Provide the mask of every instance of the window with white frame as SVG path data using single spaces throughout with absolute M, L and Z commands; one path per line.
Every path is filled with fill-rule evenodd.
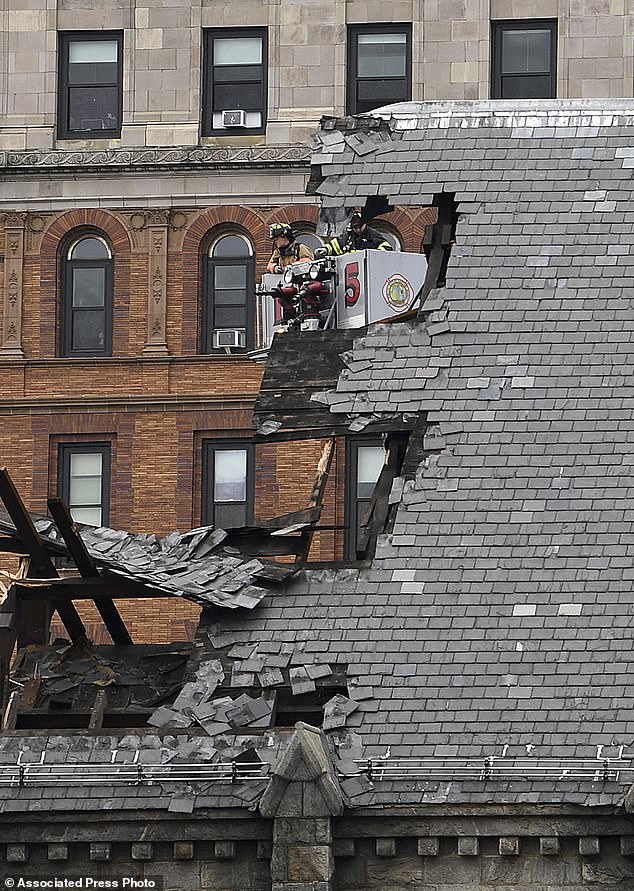
M 67 443 L 59 445 L 58 492 L 68 506 L 74 521 L 85 525 L 96 526 L 108 525 L 109 519 L 110 477 L 110 443 Z

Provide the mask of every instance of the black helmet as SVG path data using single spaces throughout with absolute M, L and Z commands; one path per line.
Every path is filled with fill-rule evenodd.
M 270 226 L 269 231 L 269 235 L 272 241 L 273 240 L 281 236 L 286 237 L 291 243 L 295 237 L 291 226 L 287 223 L 275 223 Z
M 363 225 L 364 221 L 360 212 L 358 211 L 354 211 L 351 216 L 347 227 L 348 231 L 350 231 L 356 228 L 359 228 Z

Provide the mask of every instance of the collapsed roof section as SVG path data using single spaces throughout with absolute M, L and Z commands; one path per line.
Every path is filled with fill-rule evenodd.
M 392 532 L 380 536 L 371 566 L 302 572 L 252 610 L 205 610 L 195 643 L 196 659 L 175 715 L 158 714 L 166 734 L 195 733 L 193 757 L 216 759 L 225 740 L 250 738 L 260 760 L 279 760 L 278 735 L 268 730 L 243 734 L 258 717 L 269 691 L 291 686 L 290 669 L 302 669 L 298 690 L 325 667 L 346 670 L 347 702 L 333 702 L 329 734 L 348 804 L 425 807 L 447 804 L 622 807 L 633 776 L 634 655 L 631 630 L 634 503 L 634 422 L 630 403 L 634 362 L 634 315 L 629 296 L 634 283 L 632 182 L 634 107 L 551 106 L 539 111 L 479 105 L 405 108 L 374 129 L 340 122 L 325 131 L 342 150 L 318 155 L 319 178 L 352 205 L 382 189 L 399 202 L 423 203 L 444 189 L 452 191 L 461 213 L 444 289 L 431 291 L 418 319 L 356 332 L 335 380 L 324 381 L 317 407 L 326 423 L 348 424 L 357 418 L 409 412 L 427 425 L 412 434 L 407 477 L 392 493 L 397 511 Z M 233 688 L 232 704 L 217 702 L 233 672 L 249 686 Z M 178 715 L 199 720 L 179 731 Z M 316 369 L 303 348 L 305 375 Z M 279 667 L 283 681 L 267 687 Z M 195 685 L 207 677 L 203 698 Z M 161 761 L 171 757 L 161 742 Z
M 213 605 L 233 609 L 238 607 L 253 608 L 267 592 L 259 581 L 280 578 L 277 568 L 270 571 L 260 560 L 250 560 L 227 552 L 227 531 L 204 526 L 184 534 L 173 532 L 162 538 L 153 535 L 129 533 L 104 527 L 96 528 L 77 525 L 76 529 L 96 567 L 99 586 L 95 585 L 97 578 L 81 583 L 67 578 L 58 580 L 26 578 L 19 579 L 20 588 L 30 588 L 34 594 L 38 588 L 61 597 L 72 589 L 80 598 L 80 587 L 94 591 L 95 587 L 110 587 L 113 591 L 134 591 L 136 596 L 180 596 L 203 606 Z M 35 516 L 34 525 L 46 554 L 51 558 L 71 559 L 72 555 L 57 526 L 50 518 Z M 0 507 L 0 550 L 14 551 L 22 539 L 7 512 Z M 125 582 L 133 583 L 138 587 L 126 589 Z

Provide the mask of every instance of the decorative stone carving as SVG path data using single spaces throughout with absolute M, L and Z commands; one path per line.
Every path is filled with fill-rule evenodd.
M 146 218 L 149 228 L 149 255 L 148 324 L 147 341 L 143 351 L 145 355 L 163 356 L 168 355 L 166 340 L 166 297 L 167 275 L 167 224 L 169 216 L 169 211 L 155 211 L 146 213 Z
M 103 151 L 10 151 L 0 154 L 0 168 L 112 168 L 133 170 L 140 167 L 179 167 L 183 165 L 213 167 L 245 167 L 308 166 L 311 154 L 309 147 L 301 145 L 280 145 L 272 146 L 177 148 L 138 149 L 134 150 L 115 149 Z
M 26 223 L 27 215 L 25 212 L 16 212 L 10 211 L 2 214 L 2 221 L 7 229 L 13 227 L 24 228 Z
M 11 217 L 14 222 L 14 226 L 6 229 L 6 246 L 3 326 L 2 337 L 2 345 L 0 349 L 0 357 L 4 359 L 8 358 L 23 359 L 24 355 L 21 344 L 22 292 L 23 261 L 24 253 L 24 221 L 25 215 L 7 214 L 5 218 Z M 19 228 L 15 225 L 18 218 L 21 224 Z
M 27 214 L 25 234 L 25 245 L 24 247 L 25 255 L 35 255 L 39 254 L 41 248 L 42 240 L 47 229 L 52 215 L 36 213 L 37 214 Z
M 140 212 L 135 212 L 137 213 L 132 214 L 129 221 L 131 228 L 135 230 L 140 230 L 145 228 L 146 224 L 146 217 L 144 213 Z
M 181 211 L 172 211 L 170 219 L 170 227 L 175 230 L 180 230 L 184 228 L 187 224 L 188 220 L 188 215 Z

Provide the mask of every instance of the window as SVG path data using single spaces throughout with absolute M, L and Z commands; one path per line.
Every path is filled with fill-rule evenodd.
M 248 348 L 252 347 L 252 317 L 254 301 L 254 256 L 253 247 L 246 237 L 240 234 L 225 234 L 213 241 L 208 249 L 204 285 L 202 350 L 205 354 L 217 349 Z
M 557 24 L 556 20 L 517 20 L 492 22 L 492 75 L 491 92 L 492 98 L 511 99 L 556 98 L 556 66 Z
M 350 26 L 348 35 L 347 110 L 349 114 L 359 114 L 386 105 L 411 99 L 411 25 L 382 25 L 377 26 Z
M 386 452 L 381 437 L 365 437 L 348 441 L 348 463 L 347 534 L 346 553 L 347 559 L 355 559 L 360 528 L 371 501 L 375 486 L 386 460 Z
M 204 134 L 227 130 L 232 135 L 239 135 L 246 130 L 250 132 L 264 132 L 267 112 L 267 29 L 243 29 L 233 30 L 224 29 L 205 31 L 204 93 L 202 130 Z
M 60 445 L 59 452 L 58 491 L 69 507 L 72 516 L 75 521 L 86 525 L 97 526 L 107 525 L 109 520 L 110 472 L 110 445 L 106 443 L 73 443 Z
M 59 86 L 58 105 L 58 138 L 106 138 L 119 137 L 121 132 L 122 80 L 122 36 L 120 32 L 66 32 L 60 34 L 59 53 L 60 67 L 58 79 Z
M 235 528 L 251 524 L 253 520 L 254 480 L 254 460 L 253 447 L 242 442 L 205 442 L 204 447 L 203 465 L 204 481 L 203 523 L 222 528 Z
M 69 357 L 110 356 L 112 347 L 113 261 L 111 249 L 103 237 L 90 234 L 81 236 L 70 244 L 63 258 L 61 308 L 61 355 Z

